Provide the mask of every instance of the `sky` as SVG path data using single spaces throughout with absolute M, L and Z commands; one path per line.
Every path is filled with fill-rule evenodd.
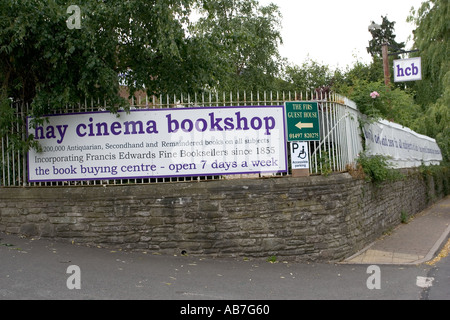
M 282 15 L 282 31 L 283 45 L 280 46 L 279 51 L 282 57 L 287 58 L 290 63 L 297 65 L 301 65 L 309 58 L 319 63 L 328 65 L 332 68 L 346 69 L 357 61 L 369 63 L 371 58 L 366 49 L 371 38 L 368 28 L 372 21 L 381 25 L 382 20 L 381 16 L 387 16 L 388 20 L 396 22 L 395 26 L 396 42 L 406 42 L 406 48 L 410 49 L 413 44 L 412 40 L 407 42 L 407 38 L 412 35 L 413 24 L 406 22 L 410 12 L 411 7 L 418 9 L 424 0 L 293 0 L 258 0 L 261 5 L 272 3 L 277 4 Z

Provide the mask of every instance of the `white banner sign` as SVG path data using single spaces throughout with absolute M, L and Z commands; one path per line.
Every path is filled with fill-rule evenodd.
M 422 80 L 422 74 L 421 57 L 415 58 L 394 60 L 394 82 L 400 82 L 413 81 Z
M 29 134 L 33 134 L 42 147 L 42 153 L 31 149 L 28 155 L 29 175 L 29 182 L 166 177 L 287 172 L 287 166 L 284 111 L 283 106 L 270 106 L 268 107 L 234 107 L 138 110 L 129 113 L 119 112 L 119 117 L 108 112 L 101 112 L 55 115 L 48 116 L 49 122 L 32 127 L 30 117 L 28 121 Z
M 366 140 L 366 149 L 368 155 L 383 155 L 391 157 L 390 161 L 393 167 L 400 168 L 418 167 L 423 163 L 427 165 L 434 164 L 439 164 L 442 159 L 441 151 L 435 140 L 429 137 L 417 133 L 409 129 L 385 120 L 364 125 L 364 133 Z

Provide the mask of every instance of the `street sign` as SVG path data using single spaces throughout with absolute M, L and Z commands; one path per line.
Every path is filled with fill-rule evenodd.
M 318 114 L 318 103 L 308 101 L 306 102 L 285 102 L 286 130 L 287 139 L 289 142 L 298 141 L 319 141 L 320 139 L 319 112 Z
M 309 169 L 309 157 L 308 142 L 291 142 L 291 166 L 292 170 L 305 169 Z

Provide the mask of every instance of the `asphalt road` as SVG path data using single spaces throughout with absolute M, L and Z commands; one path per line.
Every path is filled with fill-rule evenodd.
M 434 264 L 427 274 L 427 278 L 432 280 L 432 285 L 424 289 L 422 293 L 421 299 L 426 300 L 450 300 L 450 258 L 447 251 L 444 258 Z
M 299 263 L 285 262 L 270 263 L 264 260 L 222 259 L 211 259 L 186 256 L 165 256 L 87 247 L 45 240 L 26 239 L 0 233 L 0 299 L 5 300 L 27 299 L 60 300 L 124 300 L 233 301 L 256 300 L 268 301 L 279 300 L 391 300 L 450 299 L 449 290 L 450 265 L 447 257 L 434 265 L 403 266 L 381 265 L 378 271 L 369 270 L 367 265 Z M 417 285 L 418 277 L 422 279 L 434 278 L 433 286 L 426 288 Z M 77 266 L 73 270 L 70 266 Z

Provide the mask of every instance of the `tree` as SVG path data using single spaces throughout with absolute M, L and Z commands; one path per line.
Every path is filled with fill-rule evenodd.
M 125 104 L 118 94 L 120 81 L 124 83 L 130 88 L 130 94 L 139 89 L 144 89 L 149 93 L 165 93 L 177 90 L 194 91 L 209 81 L 206 77 L 209 65 L 204 63 L 201 42 L 186 35 L 186 27 L 193 0 L 160 0 L 140 1 L 136 0 L 122 1 L 117 0 L 103 1 L 87 0 L 79 1 L 81 16 L 81 29 L 70 29 L 65 21 L 70 17 L 66 10 L 72 2 L 53 0 L 32 0 L 28 1 L 0 1 L 0 67 L 1 97 L 3 101 L 7 98 L 31 103 L 33 116 L 40 116 L 69 103 L 77 103 L 85 97 L 103 100 L 112 111 Z
M 332 84 L 333 74 L 328 65 L 322 65 L 315 61 L 311 59 L 307 59 L 301 66 L 291 66 L 287 67 L 286 72 L 288 81 L 292 83 L 295 90 L 303 91 L 317 88 L 325 86 L 331 86 Z
M 200 40 L 189 36 L 186 31 L 189 24 L 188 18 L 195 0 L 130 0 L 126 1 L 118 0 L 99 1 L 95 0 L 79 0 L 77 5 L 79 16 L 75 18 L 73 12 L 67 10 L 74 2 L 59 0 L 1 0 L 0 5 L 0 137 L 8 135 L 11 148 L 27 150 L 33 142 L 32 136 L 23 141 L 17 129 L 23 127 L 23 121 L 16 118 L 10 104 L 13 100 L 20 109 L 29 104 L 29 112 L 35 121 L 43 121 L 42 116 L 60 110 L 67 105 L 77 105 L 85 100 L 102 101 L 112 113 L 129 106 L 127 100 L 119 97 L 120 84 L 126 84 L 131 97 L 137 90 L 145 90 L 149 95 L 178 92 L 195 92 L 212 83 L 211 71 L 213 65 L 206 58 L 209 54 Z
M 258 90 L 269 89 L 274 82 L 280 68 L 281 59 L 278 50 L 278 46 L 282 41 L 280 30 L 281 22 L 281 14 L 277 6 L 273 4 L 264 7 L 259 5 L 257 0 L 203 0 L 198 7 L 201 16 L 197 23 L 191 28 L 191 32 L 209 46 L 210 59 L 216 67 L 214 73 L 216 82 L 215 86 L 223 90 Z
M 420 56 L 422 60 L 422 81 L 416 81 L 411 88 L 416 91 L 416 100 L 422 107 L 423 111 L 423 115 L 418 121 L 418 129 L 420 132 L 435 138 L 441 149 L 445 161 L 450 163 L 450 62 L 448 58 L 450 55 L 450 47 L 449 43 L 450 35 L 450 29 L 449 25 L 450 17 L 450 3 L 446 0 L 432 0 L 424 2 L 418 10 L 412 9 L 409 21 L 415 24 L 414 38 L 415 46 L 420 52 L 414 56 Z
M 382 24 L 377 28 L 373 28 L 369 30 L 372 36 L 372 40 L 369 41 L 369 47 L 367 47 L 367 51 L 374 59 L 382 57 L 382 48 L 383 44 L 387 43 L 395 51 L 399 51 L 404 49 L 406 43 L 402 42 L 400 43 L 396 42 L 395 28 L 394 27 L 396 22 L 390 22 L 387 18 L 387 16 L 382 17 Z M 374 21 L 372 21 L 372 25 L 376 25 Z
M 417 130 L 431 137 L 435 138 L 442 152 L 444 161 L 448 164 L 450 161 L 450 89 L 447 89 L 442 96 L 435 103 L 428 106 L 424 114 L 417 123 L 418 128 Z M 450 88 L 450 73 L 447 73 L 443 83 Z
M 450 34 L 450 28 L 449 24 L 450 18 L 450 3 L 446 0 L 431 0 L 423 3 L 419 9 L 412 9 L 409 16 L 408 21 L 414 23 L 416 27 L 414 31 L 414 44 L 420 53 L 414 53 L 413 56 L 420 56 L 422 60 L 422 80 L 414 83 L 413 88 L 417 93 L 416 100 L 423 106 L 434 103 L 443 95 L 445 90 L 449 90 L 448 86 L 445 86 L 444 79 L 450 71 L 450 48 L 449 44 Z

